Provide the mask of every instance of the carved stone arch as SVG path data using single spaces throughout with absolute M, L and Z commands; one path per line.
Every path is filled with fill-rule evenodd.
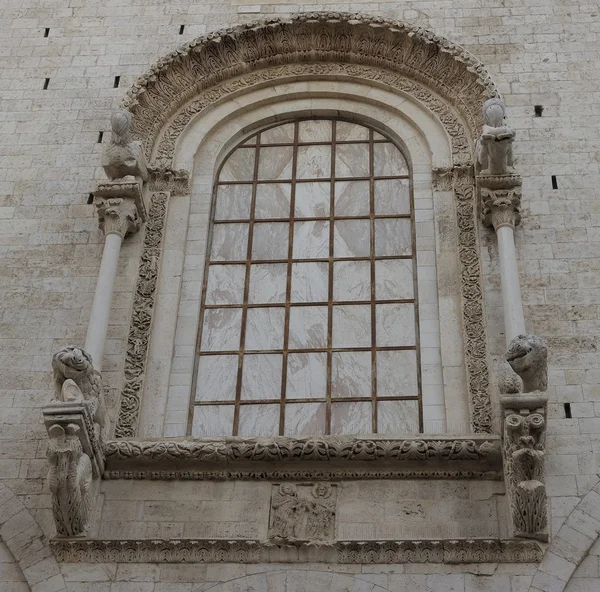
M 133 132 L 142 139 L 148 157 L 155 156 L 165 165 L 170 164 L 174 141 L 193 115 L 224 97 L 251 86 L 267 82 L 270 76 L 277 78 L 290 74 L 306 74 L 306 65 L 314 65 L 313 74 L 348 75 L 396 87 L 425 102 L 438 116 L 448 131 L 463 126 L 448 109 L 435 105 L 436 101 L 450 105 L 465 123 L 471 139 L 477 137 L 481 122 L 481 104 L 485 99 L 500 94 L 483 65 L 463 48 L 428 30 L 394 20 L 360 14 L 316 12 L 295 15 L 287 19 L 267 19 L 217 31 L 191 41 L 157 62 L 147 73 L 135 82 L 121 105 L 133 113 Z M 463 141 L 453 146 L 456 165 L 469 162 L 472 148 Z M 167 138 L 164 143 L 160 137 L 162 133 Z
M 0 483 L 0 538 L 9 549 L 23 574 L 32 591 L 39 592 L 50 589 L 57 592 L 66 592 L 67 589 L 57 561 L 42 530 L 31 513 L 7 485 Z

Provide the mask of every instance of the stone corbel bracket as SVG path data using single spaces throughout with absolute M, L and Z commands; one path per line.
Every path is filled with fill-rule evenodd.
M 503 448 L 505 475 L 514 536 L 537 539 L 543 541 L 548 541 L 547 518 L 547 500 L 544 473 L 547 397 L 542 391 L 532 393 L 501 396 L 500 401 L 504 417 L 504 441 Z
M 324 437 L 299 439 L 285 437 L 246 439 L 237 437 L 205 439 L 139 440 L 110 440 L 105 445 L 106 461 L 105 479 L 208 479 L 215 480 L 238 479 L 253 480 L 291 478 L 298 480 L 327 480 L 332 478 L 373 479 L 395 478 L 442 479 L 500 479 L 502 474 L 501 442 L 499 436 L 428 439 L 367 439 L 355 437 Z

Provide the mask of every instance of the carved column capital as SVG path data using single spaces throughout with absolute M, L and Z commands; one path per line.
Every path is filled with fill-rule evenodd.
M 479 190 L 481 203 L 481 218 L 484 225 L 493 226 L 496 231 L 503 226 L 509 226 L 513 228 L 520 223 L 521 216 L 520 212 L 522 192 L 521 187 L 521 178 L 515 174 L 508 176 L 488 177 L 481 176 L 477 178 L 477 182 Z
M 116 234 L 123 238 L 128 234 L 137 232 L 141 225 L 146 219 L 146 213 L 142 195 L 142 189 L 140 183 L 133 177 L 123 177 L 125 178 L 99 184 L 93 195 L 99 219 L 99 226 L 105 235 Z

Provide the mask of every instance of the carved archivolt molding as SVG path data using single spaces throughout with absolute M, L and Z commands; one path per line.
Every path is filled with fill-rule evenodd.
M 112 563 L 117 562 L 162 563 L 240 563 L 311 562 L 340 564 L 459 563 L 532 563 L 541 561 L 543 554 L 542 548 L 537 542 L 514 539 L 411 540 L 399 541 L 339 541 L 328 545 L 311 542 L 264 543 L 255 540 L 221 541 L 200 539 L 152 540 L 68 540 L 54 539 L 50 543 L 58 562 Z
M 451 103 L 468 123 L 472 137 L 477 137 L 481 121 L 481 103 L 487 98 L 499 95 L 482 63 L 462 48 L 428 30 L 394 20 L 361 14 L 331 13 L 301 13 L 286 19 L 268 19 L 217 31 L 188 43 L 155 64 L 146 74 L 136 81 L 121 104 L 133 113 L 133 133 L 144 140 L 144 149 L 149 158 L 161 130 L 179 108 L 205 91 L 248 73 L 254 73 L 256 82 L 261 82 L 260 69 L 288 64 L 335 63 L 379 68 L 424 84 Z M 245 87 L 232 82 L 228 93 Z

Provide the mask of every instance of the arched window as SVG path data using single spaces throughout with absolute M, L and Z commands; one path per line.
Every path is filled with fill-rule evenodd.
M 404 155 L 389 139 L 362 124 L 330 119 L 306 119 L 266 128 L 235 149 L 223 163 L 216 182 L 211 215 L 211 228 L 204 278 L 189 426 L 192 436 L 255 436 L 384 433 L 412 434 L 423 431 L 422 351 L 431 359 L 427 363 L 428 374 L 438 376 L 441 390 L 441 369 L 430 342 L 424 351 L 420 342 L 417 253 L 417 231 L 410 168 Z M 421 230 L 421 243 L 434 231 L 431 218 Z M 424 252 L 418 271 L 427 274 L 428 252 Z M 436 350 L 439 359 L 439 325 Z

